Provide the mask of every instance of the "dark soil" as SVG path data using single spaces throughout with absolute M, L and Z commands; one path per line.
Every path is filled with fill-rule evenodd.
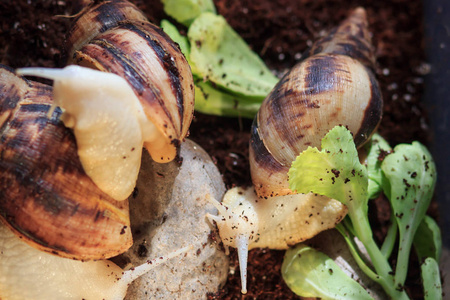
M 218 10 L 238 32 L 277 74 L 282 74 L 299 60 L 302 54 L 313 41 L 324 34 L 348 15 L 349 11 L 358 6 L 366 7 L 378 61 L 376 71 L 385 101 L 383 120 L 378 131 L 392 144 L 417 140 L 427 144 L 429 140 L 428 120 L 421 99 L 423 88 L 423 76 L 429 70 L 424 56 L 422 0 L 387 0 L 381 1 L 345 0 L 217 0 L 216 5 Z M 70 18 L 71 2 L 62 0 L 0 0 L 0 63 L 13 67 L 36 66 L 56 67 L 65 65 L 61 58 L 63 40 L 70 24 Z M 248 144 L 251 120 L 214 117 L 196 114 L 190 130 L 190 138 L 200 144 L 213 158 L 220 170 L 228 187 L 251 184 L 248 161 Z M 297 298 L 285 285 L 279 273 L 284 251 L 262 250 L 252 250 L 249 255 L 249 293 L 245 296 L 240 295 L 240 280 L 236 254 L 232 252 L 231 272 L 227 283 L 217 295 L 211 295 L 211 299 L 293 299 Z M 156 25 L 165 16 L 160 3 L 155 0 L 133 0 Z M 371 207 L 373 221 L 381 227 L 377 235 L 383 234 L 383 227 L 388 223 L 381 216 L 386 215 L 386 208 L 381 200 Z M 417 270 L 413 269 L 408 280 L 408 291 L 414 299 L 422 298 Z M 437 211 L 433 204 L 432 216 Z

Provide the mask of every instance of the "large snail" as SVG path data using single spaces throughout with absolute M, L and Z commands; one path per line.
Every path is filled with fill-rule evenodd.
M 146 20 L 144 15 L 133 5 L 127 1 L 119 0 L 98 2 L 94 2 L 77 17 L 67 39 L 66 49 L 69 54 L 69 64 L 76 64 L 101 71 L 113 73 L 125 79 L 127 83 L 120 84 L 118 79 L 112 82 L 114 76 L 108 76 L 102 81 L 100 73 L 86 72 L 82 69 L 58 70 L 49 70 L 38 68 L 19 70 L 20 74 L 46 77 L 55 81 L 55 104 L 61 106 L 64 112 L 62 118 L 66 126 L 74 129 L 80 159 L 84 169 L 99 188 L 117 200 L 124 200 L 130 195 L 134 187 L 139 169 L 141 149 L 143 144 L 156 162 L 168 162 L 175 159 L 177 148 L 186 135 L 193 116 L 194 102 L 193 81 L 189 65 L 176 44 L 160 29 Z M 116 89 L 105 96 L 101 90 Z M 73 101 L 76 97 L 80 101 Z
M 296 156 L 308 147 L 319 147 L 321 140 L 329 130 L 338 125 L 346 126 L 353 134 L 355 142 L 358 147 L 365 143 L 376 129 L 381 119 L 382 109 L 382 100 L 378 85 L 373 72 L 375 60 L 368 31 L 365 9 L 357 8 L 339 27 L 313 45 L 306 57 L 283 77 L 264 101 L 253 123 L 250 145 L 250 156 L 251 172 L 254 188 L 247 190 L 236 188 L 227 192 L 222 203 L 214 202 L 222 216 L 208 216 L 217 223 L 224 245 L 237 248 L 240 262 L 242 286 L 242 292 L 246 293 L 246 274 L 247 250 L 258 247 L 268 247 L 274 249 L 285 249 L 289 246 L 310 238 L 322 231 L 333 227 L 342 220 L 346 213 L 346 207 L 338 201 L 313 194 L 297 194 L 289 189 L 287 173 Z
M 138 9 L 126 1 L 114 1 L 94 2 L 79 14 L 69 37 L 75 37 L 72 61 L 101 71 L 72 66 L 59 70 L 36 68 L 18 70 L 22 74 L 40 76 L 55 79 L 54 96 L 56 101 L 52 103 L 52 88 L 17 76 L 12 71 L 2 67 L 0 73 L 0 130 L 2 142 L 0 146 L 0 214 L 3 221 L 30 244 L 48 252 L 62 256 L 82 260 L 107 258 L 126 251 L 132 244 L 127 201 L 122 201 L 132 193 L 139 169 L 142 145 L 148 150 L 156 162 L 167 162 L 175 158 L 178 146 L 186 135 L 193 115 L 193 84 L 189 66 L 175 43 L 157 27 L 149 23 Z M 74 132 L 66 128 L 62 122 Z

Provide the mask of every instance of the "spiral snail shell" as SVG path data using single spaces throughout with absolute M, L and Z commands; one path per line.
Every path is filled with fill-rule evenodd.
M 308 56 L 290 70 L 279 82 L 263 102 L 253 123 L 249 150 L 251 174 L 254 187 L 246 190 L 239 188 L 232 189 L 227 192 L 222 203 L 214 202 L 221 215 L 208 217 L 216 222 L 224 245 L 238 248 L 242 285 L 242 292 L 246 293 L 246 276 L 247 250 L 257 247 L 268 247 L 272 249 L 286 249 L 290 246 L 310 238 L 322 231 L 333 227 L 343 219 L 347 212 L 347 207 L 338 201 L 314 194 L 297 194 L 288 187 L 288 171 L 296 156 L 309 147 L 319 147 L 321 140 L 329 130 L 338 125 L 346 126 L 353 133 L 356 145 L 361 146 L 375 131 L 381 119 L 382 109 L 382 99 L 373 71 L 375 60 L 367 27 L 366 14 L 364 8 L 358 8 L 329 35 L 316 42 L 308 52 Z
M 161 134 L 161 138 L 154 141 L 146 141 L 145 146 L 154 160 L 158 162 L 169 162 L 175 158 L 177 146 L 187 134 L 190 123 L 193 117 L 194 103 L 194 87 L 193 80 L 189 65 L 177 45 L 158 27 L 150 23 L 136 7 L 127 1 L 116 0 L 102 2 L 98 4 L 94 3 L 89 7 L 76 19 L 72 29 L 69 34 L 66 47 L 69 51 L 68 63 L 81 65 L 108 72 L 114 73 L 122 77 L 130 84 L 141 103 L 146 116 L 157 127 Z M 93 24 L 87 29 L 85 24 Z
M 24 240 L 36 248 L 65 257 L 85 260 L 107 258 L 126 251 L 131 245 L 132 241 L 127 201 L 117 202 L 100 190 L 85 173 L 78 158 L 74 135 L 60 121 L 61 111 L 57 108 L 51 116 L 47 116 L 52 104 L 52 87 L 15 76 L 14 71 L 4 66 L 0 66 L 0 133 L 1 137 L 0 152 L 0 219 Z
M 168 162 L 174 159 L 179 145 L 186 135 L 193 116 L 194 102 L 193 80 L 189 65 L 175 43 L 160 29 L 147 21 L 141 12 L 133 5 L 126 1 L 115 0 L 91 4 L 82 11 L 69 34 L 66 45 L 69 49 L 69 63 L 117 75 L 125 80 L 109 75 L 68 67 L 60 72 L 41 69 L 19 69 L 20 74 L 46 77 L 55 81 L 55 104 L 63 109 L 62 119 L 67 127 L 73 128 L 77 142 L 79 155 L 85 171 L 100 188 L 116 200 L 125 200 L 133 191 L 139 170 L 141 149 L 145 147 L 156 162 Z
M 250 146 L 250 160 L 252 180 L 258 195 L 264 197 L 289 194 L 293 193 L 288 186 L 287 172 L 296 156 L 308 147 L 319 147 L 322 137 L 335 126 L 340 125 L 346 126 L 354 135 L 355 144 L 359 147 L 366 141 L 376 129 L 381 120 L 382 112 L 382 99 L 378 84 L 373 72 L 375 59 L 368 32 L 365 10 L 359 7 L 336 29 L 328 36 L 317 41 L 309 51 L 309 56 L 291 69 L 280 81 L 262 104 L 253 125 Z

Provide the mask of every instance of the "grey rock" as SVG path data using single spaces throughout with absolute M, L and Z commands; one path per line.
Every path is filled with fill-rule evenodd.
M 217 210 L 206 200 L 207 195 L 221 200 L 226 188 L 219 172 L 209 156 L 202 148 L 191 141 L 187 140 L 181 147 L 180 160 L 166 164 L 160 164 L 154 163 L 145 151 L 135 193 L 130 198 L 131 225 L 134 239 L 134 243 L 131 249 L 120 258 L 135 266 L 140 265 L 150 259 L 156 258 L 191 244 L 195 247 L 186 254 L 171 260 L 165 264 L 154 269 L 132 283 L 125 299 L 131 300 L 150 299 L 206 299 L 207 293 L 215 293 L 226 280 L 229 261 L 219 244 L 220 240 L 215 228 L 205 217 L 206 213 L 217 214 Z

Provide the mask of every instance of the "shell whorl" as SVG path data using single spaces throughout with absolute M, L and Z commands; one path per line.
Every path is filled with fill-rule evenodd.
M 27 242 L 37 248 L 60 256 L 84 260 L 91 259 L 102 259 L 117 255 L 127 250 L 132 243 L 127 201 L 116 202 L 99 189 L 85 173 L 78 158 L 75 140 L 71 130 L 67 129 L 60 120 L 61 111 L 57 108 L 49 119 L 48 115 L 52 101 L 52 88 L 17 76 L 8 67 L 0 66 L 0 133 L 1 137 L 0 152 L 0 219 Z
M 146 143 L 145 146 L 155 161 L 162 162 L 171 161 L 176 155 L 176 148 L 186 136 L 193 116 L 194 104 L 194 88 L 192 75 L 188 63 L 176 44 L 159 28 L 149 22 L 137 8 L 125 1 L 108 1 L 85 9 L 82 16 L 76 21 L 68 38 L 67 48 L 72 47 L 69 51 L 69 63 L 77 64 L 108 72 L 114 73 L 126 79 L 139 99 L 148 118 L 161 131 L 162 139 L 152 144 Z M 109 19 L 108 12 L 120 10 L 124 13 L 115 13 L 112 21 L 101 27 L 97 23 L 105 24 L 105 19 Z M 79 24 L 90 20 L 98 25 L 86 28 Z M 79 38 L 80 32 L 89 38 Z
M 376 79 L 373 73 L 374 56 L 367 27 L 366 15 L 364 9 L 358 8 L 336 29 L 327 37 L 323 38 L 313 45 L 309 52 L 309 56 L 296 65 L 283 77 L 264 101 L 255 119 L 250 144 L 250 159 L 252 178 L 257 193 L 261 198 L 294 193 L 288 187 L 287 171 L 295 157 L 309 146 L 318 148 L 324 135 L 336 125 L 345 125 L 354 134 L 355 144 L 360 147 L 376 129 L 381 120 L 382 108 L 382 99 Z
M 97 2 L 87 3 L 88 1 L 77 4 L 82 7 L 81 11 L 77 13 L 72 26 L 66 38 L 64 46 L 66 59 L 71 61 L 75 52 L 99 34 L 117 26 L 121 23 L 131 20 L 143 22 L 148 22 L 148 20 L 142 12 L 134 5 L 128 1 L 120 0 L 110 0 Z
M 358 7 L 337 27 L 331 31 L 328 35 L 316 41 L 305 55 L 310 56 L 321 53 L 338 54 L 349 56 L 357 60 L 365 66 L 373 70 L 374 69 L 376 60 L 373 46 L 372 46 L 370 34 L 368 30 L 368 24 L 366 12 L 363 8 Z

